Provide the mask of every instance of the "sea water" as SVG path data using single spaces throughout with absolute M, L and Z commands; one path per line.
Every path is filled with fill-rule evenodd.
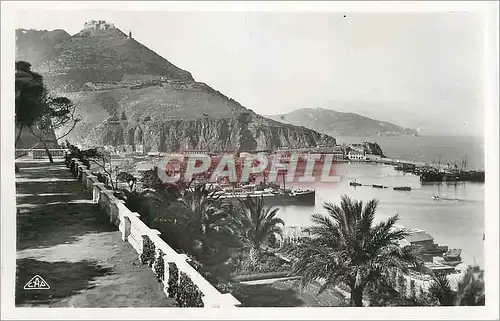
M 322 207 L 323 202 L 339 203 L 341 194 L 346 194 L 356 199 L 367 201 L 373 198 L 380 200 L 376 216 L 376 220 L 384 220 L 395 214 L 399 215 L 399 225 L 425 230 L 434 237 L 436 243 L 453 248 L 461 248 L 463 263 L 457 269 L 476 262 L 484 267 L 484 242 L 485 192 L 483 183 L 462 182 L 452 183 L 421 183 L 418 176 L 396 171 L 393 166 L 377 164 L 335 164 L 335 174 L 342 176 L 341 182 L 334 184 L 313 183 L 309 187 L 316 189 L 316 203 L 315 207 L 285 206 L 281 208 L 280 213 L 287 225 L 310 226 L 310 214 L 314 212 L 325 212 Z M 456 165 L 461 166 L 462 161 L 466 160 L 467 168 L 479 170 L 484 169 L 484 138 L 467 136 L 403 136 L 401 137 L 337 137 L 337 143 L 359 143 L 364 141 L 377 142 L 386 156 L 405 160 Z M 380 189 L 369 186 L 353 187 L 348 183 L 355 179 L 360 183 L 368 185 L 376 184 L 388 186 L 388 189 Z M 394 186 L 411 186 L 413 191 L 393 191 Z M 451 199 L 460 199 L 460 201 L 431 199 L 434 195 Z M 493 216 L 497 213 L 487 213 Z
M 463 264 L 456 267 L 461 268 L 474 262 L 484 266 L 484 248 L 483 244 L 484 222 L 484 184 L 466 182 L 433 184 L 421 183 L 418 176 L 394 170 L 394 166 L 368 163 L 340 163 L 334 165 L 336 175 L 342 176 L 340 182 L 334 183 L 291 183 L 289 187 L 304 188 L 312 188 L 316 190 L 316 206 L 300 206 L 296 205 L 280 206 L 279 215 L 285 222 L 287 226 L 311 226 L 310 214 L 317 213 L 327 214 L 323 207 L 324 202 L 340 204 L 340 195 L 345 194 L 356 200 L 361 200 L 365 203 L 371 199 L 378 199 L 379 203 L 375 216 L 377 221 L 385 220 L 396 213 L 400 216 L 397 224 L 409 228 L 423 229 L 433 236 L 435 243 L 453 248 L 462 249 Z M 393 187 L 406 186 L 412 187 L 411 191 L 393 191 Z M 353 187 L 348 184 L 353 180 L 366 186 Z M 434 195 L 455 200 L 433 200 Z M 388 187 L 383 189 L 373 188 L 372 184 L 383 185 Z
M 395 136 L 391 137 L 377 136 L 375 137 L 336 137 L 337 144 L 348 143 L 358 143 L 366 141 L 378 143 L 385 155 L 391 157 L 406 160 L 433 163 L 447 164 L 460 166 L 465 159 L 467 163 L 467 168 L 479 170 L 484 169 L 484 137 L 464 136 Z

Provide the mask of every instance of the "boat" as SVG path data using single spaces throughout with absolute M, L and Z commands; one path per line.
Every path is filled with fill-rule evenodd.
M 446 261 L 452 261 L 461 260 L 461 249 L 450 249 L 444 254 L 443 255 L 443 259 Z
M 411 187 L 394 187 L 393 189 L 395 190 L 402 191 L 411 191 Z
M 415 170 L 416 166 L 414 164 L 406 163 L 402 163 L 393 168 L 398 171 L 409 172 L 413 172 Z
M 372 187 L 377 188 L 384 188 L 384 186 L 383 185 L 379 185 L 373 184 Z
M 444 254 L 443 254 L 442 258 L 443 258 L 440 263 L 450 266 L 455 266 L 463 262 L 461 256 L 461 249 L 450 249 L 449 251 Z
M 265 205 L 286 205 L 290 204 L 307 205 L 315 205 L 315 190 L 311 189 L 294 189 L 272 188 L 267 188 L 263 190 L 228 189 L 223 191 L 218 195 L 219 199 L 228 199 L 243 200 L 250 196 L 251 197 L 263 197 Z
M 455 201 L 462 202 L 462 199 L 456 198 L 452 198 L 442 197 L 435 195 L 431 197 L 433 198 L 431 199 L 438 201 Z
M 444 179 L 444 173 L 436 171 L 422 171 L 420 174 L 420 178 L 421 182 L 442 182 Z
M 350 186 L 360 186 L 363 184 L 359 183 L 355 182 L 357 181 L 352 181 L 348 184 L 350 184 Z
M 444 178 L 445 181 L 461 181 L 480 182 L 484 182 L 485 180 L 485 172 L 483 171 L 457 171 L 459 172 L 455 172 L 445 173 Z
M 455 164 L 454 168 L 449 168 L 445 170 L 438 171 L 437 169 L 428 169 L 420 173 L 420 178 L 422 182 L 462 182 L 466 181 L 473 182 L 485 182 L 485 171 L 467 170 L 467 158 L 466 156 L 459 167 Z

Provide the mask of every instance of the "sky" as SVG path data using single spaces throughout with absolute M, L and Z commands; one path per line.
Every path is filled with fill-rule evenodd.
M 476 13 L 409 13 L 305 12 L 211 12 L 188 11 L 184 12 L 150 11 L 39 11 L 18 11 L 16 27 L 28 29 L 63 29 L 72 35 L 80 31 L 87 20 L 107 20 L 126 33 L 131 31 L 134 38 L 179 67 L 190 72 L 197 81 L 204 82 L 263 116 L 284 113 L 300 108 L 324 108 L 355 113 L 419 130 L 424 135 L 483 135 L 484 111 L 483 91 L 484 81 L 483 61 L 485 50 L 483 19 Z

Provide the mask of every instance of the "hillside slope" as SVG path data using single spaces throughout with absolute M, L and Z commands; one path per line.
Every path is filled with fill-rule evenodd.
M 418 131 L 406 128 L 387 122 L 376 120 L 353 113 L 348 113 L 338 112 L 333 110 L 320 108 L 304 108 L 298 109 L 286 114 L 272 115 L 266 117 L 291 124 L 298 125 L 302 125 L 320 132 L 335 136 L 394 136 L 405 135 L 416 136 Z
M 16 60 L 21 60 L 30 62 L 34 66 L 41 60 L 45 59 L 49 53 L 53 50 L 55 46 L 66 41 L 72 37 L 64 30 L 58 29 L 52 31 L 42 30 L 36 30 L 16 29 Z
M 50 53 L 35 59 L 34 70 L 42 74 L 49 88 L 62 92 L 76 103 L 82 120 L 67 138 L 72 143 L 87 145 L 144 145 L 145 151 L 176 151 L 186 149 L 231 150 L 263 150 L 284 146 L 296 148 L 335 144 L 334 138 L 303 127 L 280 123 L 260 116 L 205 84 L 196 82 L 188 72 L 179 68 L 116 28 L 106 26 L 103 30 L 98 27 L 84 29 L 67 40 L 56 45 Z

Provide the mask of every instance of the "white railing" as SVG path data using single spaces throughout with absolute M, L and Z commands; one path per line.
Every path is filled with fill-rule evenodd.
M 47 153 L 45 149 L 16 149 L 15 152 L 15 156 L 16 158 L 27 159 L 48 159 L 48 157 Z M 48 149 L 52 156 L 52 157 L 57 159 L 64 158 L 66 154 L 67 150 L 65 149 Z
M 137 253 L 139 258 L 143 251 L 143 245 L 144 237 L 148 236 L 155 248 L 155 258 L 158 258 L 160 251 L 163 253 L 164 264 L 163 287 L 164 292 L 168 297 L 169 263 L 175 263 L 180 277 L 181 272 L 185 273 L 190 280 L 197 286 L 202 295 L 203 307 L 221 307 L 226 308 L 239 306 L 240 302 L 229 293 L 222 294 L 191 266 L 188 262 L 189 258 L 185 255 L 178 253 L 160 238 L 160 232 L 150 228 L 139 219 L 140 215 L 129 210 L 125 205 L 123 201 L 115 197 L 112 191 L 107 189 L 104 184 L 97 181 L 97 177 L 93 175 L 78 159 L 72 159 L 69 165 L 70 169 L 77 173 L 77 178 L 87 190 L 92 192 L 93 200 L 109 217 L 111 224 L 118 227 L 122 236 L 122 240 L 130 243 Z M 155 272 L 155 265 L 157 260 L 155 260 L 151 268 Z M 176 280 L 178 285 L 180 279 Z

